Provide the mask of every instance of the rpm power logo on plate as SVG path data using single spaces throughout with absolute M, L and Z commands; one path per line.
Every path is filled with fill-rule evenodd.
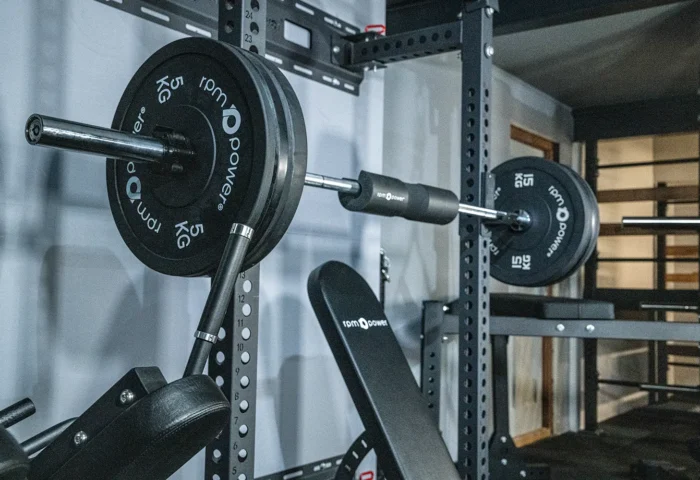
M 360 328 L 364 330 L 374 327 L 388 327 L 388 320 L 368 320 L 362 317 L 358 318 L 360 319 L 354 320 L 349 320 L 341 322 L 345 328 Z

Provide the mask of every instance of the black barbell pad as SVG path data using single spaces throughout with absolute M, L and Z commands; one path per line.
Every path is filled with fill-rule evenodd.
M 28 458 L 21 447 L 13 436 L 0 425 L 0 480 L 25 480 L 28 473 L 30 463 Z
M 309 276 L 307 287 L 309 299 L 367 432 L 367 437 L 377 453 L 382 469 L 388 478 L 457 480 L 459 476 L 426 400 L 421 393 L 402 350 L 379 302 L 372 290 L 362 276 L 348 265 L 332 260 L 315 269 Z
M 369 172 L 362 170 L 357 180 L 361 187 L 361 194 L 339 193 L 339 199 L 344 208 L 351 211 L 387 216 L 399 216 L 409 220 L 427 223 L 444 225 L 454 220 L 459 212 L 459 198 L 451 191 L 421 184 L 408 184 L 395 178 Z

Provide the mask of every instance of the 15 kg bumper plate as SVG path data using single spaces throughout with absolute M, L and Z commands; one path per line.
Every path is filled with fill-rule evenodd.
M 492 170 L 495 177 L 495 209 L 509 211 L 521 210 L 528 213 L 532 224 L 519 231 L 503 225 L 492 225 L 491 256 L 491 275 L 498 280 L 511 285 L 535 287 L 553 284 L 564 279 L 576 271 L 593 251 L 597 237 L 599 222 L 597 205 L 590 189 L 571 168 L 532 157 L 525 157 L 510 160 Z

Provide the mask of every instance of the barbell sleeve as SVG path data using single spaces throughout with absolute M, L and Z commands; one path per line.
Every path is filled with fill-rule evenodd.
M 700 231 L 700 217 L 622 217 L 622 227 L 633 227 L 658 230 L 677 230 Z
M 195 158 L 197 154 L 189 147 L 189 143 L 184 137 L 174 134 L 165 134 L 163 139 L 99 127 L 41 115 L 35 114 L 28 118 L 25 128 L 25 137 L 30 144 L 104 156 L 132 161 L 145 162 L 164 165 L 170 167 L 184 163 Z M 183 169 L 179 168 L 170 168 L 175 172 Z
M 489 224 L 505 224 L 517 231 L 527 227 L 531 220 L 527 212 L 506 212 L 460 203 L 456 195 L 449 190 L 421 184 L 409 184 L 392 177 L 362 171 L 357 180 L 333 177 L 311 173 L 306 173 L 304 182 L 306 186 L 338 191 L 341 203 L 347 210 L 386 216 L 398 216 L 414 221 L 436 224 L 448 224 L 461 213 L 485 219 Z M 190 141 L 173 131 L 158 137 L 141 135 L 88 125 L 57 118 L 34 114 L 26 121 L 25 134 L 27 141 L 31 144 L 93 154 L 130 161 L 138 161 L 161 165 L 175 172 L 183 171 L 189 161 L 194 161 L 196 154 L 190 147 Z
M 304 184 L 307 186 L 335 191 L 355 195 L 360 193 L 361 188 L 359 182 L 354 180 L 337 178 L 310 173 L 306 172 Z

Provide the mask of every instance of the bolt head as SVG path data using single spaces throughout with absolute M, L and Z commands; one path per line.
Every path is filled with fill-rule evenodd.
M 524 478 L 528 475 L 526 475 L 526 471 L 522 470 L 519 472 L 520 476 L 520 477 Z
M 333 53 L 337 53 L 336 54 L 340 52 L 340 47 L 338 46 L 334 46 L 333 49 Z
M 487 58 L 491 58 L 494 55 L 495 51 L 494 47 L 491 45 L 487 44 L 485 47 L 485 54 Z
M 560 332 L 563 332 L 565 330 L 565 326 L 561 323 L 556 325 L 556 330 Z
M 80 446 L 85 443 L 88 439 L 88 436 L 84 431 L 80 431 L 75 434 L 73 438 L 73 442 L 75 446 Z
M 503 458 L 501 460 L 501 464 L 504 466 L 506 466 L 508 463 L 507 459 Z
M 121 392 L 119 397 L 119 401 L 121 405 L 129 405 L 134 402 L 136 398 L 135 394 L 130 390 L 126 389 Z
M 487 17 L 491 17 L 494 13 L 494 9 L 491 7 L 487 7 L 485 11 Z
M 500 439 L 501 443 L 504 443 L 505 444 L 507 440 L 508 439 L 504 436 L 501 436 Z
M 594 330 L 595 332 L 595 326 L 591 324 L 590 324 L 586 326 L 586 330 L 587 332 L 592 333 Z

